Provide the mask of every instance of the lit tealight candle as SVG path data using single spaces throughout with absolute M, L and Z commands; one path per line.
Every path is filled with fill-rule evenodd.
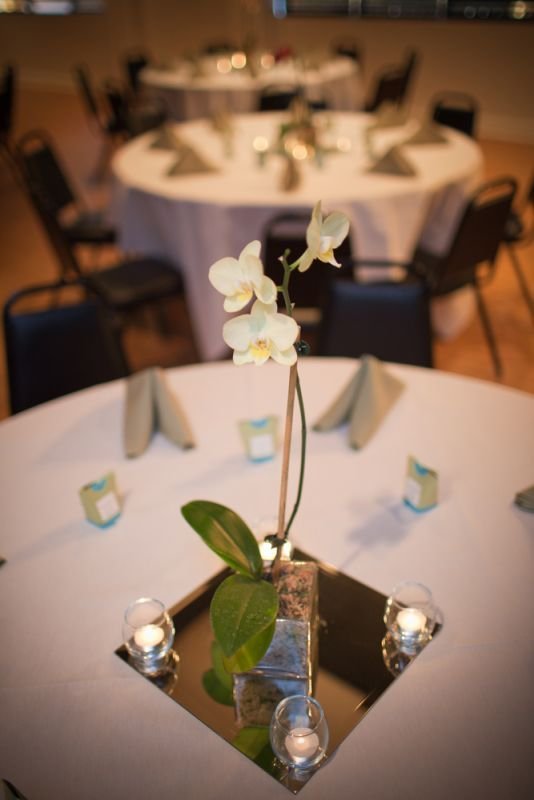
M 264 166 L 269 147 L 269 143 L 268 139 L 263 136 L 256 136 L 253 141 L 253 147 L 258 157 L 258 162 L 261 167 Z
M 301 727 L 296 727 L 285 738 L 285 747 L 292 760 L 297 766 L 305 764 L 316 756 L 319 746 L 319 738 L 317 734 L 307 728 Z
M 306 146 L 299 143 L 294 145 L 291 152 L 293 156 L 296 160 L 305 160 L 308 155 L 308 150 Z
M 148 624 L 135 631 L 134 636 L 134 642 L 140 649 L 147 650 L 152 649 L 161 643 L 164 637 L 164 632 L 162 628 L 153 624 Z
M 234 69 L 242 69 L 246 66 L 247 62 L 247 58 L 245 53 L 241 51 L 237 51 L 232 54 L 231 59 L 231 64 Z
M 260 62 L 262 68 L 267 70 L 273 68 L 275 61 L 274 56 L 270 53 L 264 53 L 261 57 Z
M 396 621 L 401 630 L 401 634 L 414 637 L 423 632 L 427 622 L 427 618 L 420 610 L 412 608 L 407 608 L 400 611 L 397 615 Z
M 268 139 L 263 136 L 256 136 L 253 141 L 253 147 L 256 152 L 261 153 L 265 153 L 269 147 L 269 143 Z
M 216 67 L 217 71 L 221 74 L 226 74 L 232 71 L 232 63 L 230 59 L 226 57 L 222 57 L 217 60 Z

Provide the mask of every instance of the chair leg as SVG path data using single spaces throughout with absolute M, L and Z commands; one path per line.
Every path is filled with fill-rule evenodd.
M 502 363 L 497 348 L 496 341 L 489 317 L 479 286 L 475 284 L 474 286 L 478 312 L 481 320 L 490 351 L 493 363 L 496 378 L 500 379 L 502 375 Z
M 534 302 L 531 295 L 524 275 L 521 268 L 517 255 L 513 246 L 509 244 L 508 251 L 512 265 L 514 269 L 520 288 L 528 307 L 533 321 L 534 323 Z

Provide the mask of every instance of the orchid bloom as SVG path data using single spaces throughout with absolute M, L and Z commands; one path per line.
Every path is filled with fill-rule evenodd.
M 227 345 L 234 350 L 233 360 L 236 365 L 251 363 L 261 365 L 271 358 L 279 364 L 290 366 L 296 362 L 297 355 L 294 344 L 298 336 L 298 326 L 294 319 L 288 316 L 277 312 L 276 303 L 265 304 L 258 300 L 252 306 L 251 313 L 232 318 L 223 326 L 223 338 Z
M 334 249 L 340 245 L 347 235 L 349 230 L 349 221 L 343 212 L 332 212 L 323 220 L 320 200 L 314 207 L 311 219 L 306 232 L 307 249 L 299 260 L 298 269 L 302 272 L 307 271 L 315 258 L 338 267 L 342 266 L 335 260 Z
M 268 304 L 272 303 L 276 300 L 277 290 L 275 283 L 269 278 L 264 275 L 262 262 L 259 257 L 261 247 L 261 243 L 256 240 L 249 243 L 241 252 L 238 259 L 231 257 L 226 257 L 219 260 L 212 265 L 209 271 L 209 279 L 215 289 L 225 296 L 224 309 L 228 312 L 236 312 L 245 307 L 254 295 L 263 303 Z

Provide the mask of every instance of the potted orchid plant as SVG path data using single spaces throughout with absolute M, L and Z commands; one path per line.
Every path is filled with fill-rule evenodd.
M 304 405 L 297 367 L 298 354 L 304 347 L 299 341 L 299 327 L 293 317 L 293 307 L 290 295 L 290 280 L 295 271 L 305 272 L 317 260 L 339 267 L 334 251 L 348 235 L 349 221 L 343 213 L 335 212 L 323 217 L 320 200 L 314 207 L 306 234 L 306 250 L 295 260 L 289 261 L 289 250 L 279 257 L 283 268 L 283 279 L 280 287 L 264 274 L 259 241 L 250 242 L 237 258 L 225 257 L 212 264 L 209 273 L 210 282 L 224 297 L 224 309 L 230 313 L 243 311 L 252 302 L 250 312 L 234 316 L 223 325 L 223 340 L 233 351 L 233 361 L 238 366 L 249 364 L 260 366 L 270 359 L 289 368 L 289 382 L 277 531 L 271 541 L 277 551 L 270 580 L 264 576 L 264 567 L 258 544 L 251 530 L 238 514 L 225 506 L 205 500 L 195 500 L 181 507 L 183 516 L 209 547 L 235 571 L 219 585 L 211 601 L 210 616 L 215 642 L 214 663 L 222 684 L 226 683 L 224 673 L 242 673 L 254 667 L 266 654 L 273 638 L 279 607 L 279 593 L 274 579 L 282 546 L 286 541 L 300 503 L 304 474 L 306 446 L 306 426 Z M 290 447 L 295 395 L 298 399 L 302 430 L 300 468 L 297 495 L 292 512 L 286 521 L 286 505 Z M 281 295 L 284 313 L 278 311 L 277 296 Z

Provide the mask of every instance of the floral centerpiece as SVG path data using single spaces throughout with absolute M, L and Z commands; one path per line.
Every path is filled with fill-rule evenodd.
M 218 587 L 211 601 L 210 618 L 215 641 L 212 651 L 214 668 L 209 678 L 211 693 L 222 697 L 229 692 L 229 676 L 248 672 L 265 657 L 272 662 L 279 648 L 273 641 L 277 618 L 282 607 L 291 636 L 299 622 L 306 621 L 299 602 L 303 595 L 311 591 L 314 577 L 309 569 L 297 571 L 279 558 L 286 542 L 301 499 L 305 466 L 306 440 L 305 412 L 297 365 L 298 355 L 307 349 L 299 339 L 299 328 L 293 317 L 293 306 L 290 295 L 290 280 L 294 271 L 307 271 L 315 260 L 339 267 L 334 251 L 348 235 L 349 221 L 342 212 L 333 212 L 324 218 L 319 201 L 313 210 L 306 234 L 306 250 L 292 262 L 288 250 L 279 257 L 284 270 L 282 284 L 278 286 L 265 274 L 260 255 L 260 241 L 250 242 L 237 258 L 225 257 L 212 264 L 209 273 L 210 282 L 224 297 L 224 309 L 230 313 L 241 312 L 253 301 L 249 312 L 233 317 L 223 325 L 223 340 L 233 351 L 233 362 L 239 366 L 249 364 L 260 366 L 270 359 L 289 369 L 289 381 L 277 530 L 270 539 L 277 552 L 271 570 L 266 572 L 258 544 L 251 530 L 239 515 L 225 506 L 205 500 L 193 500 L 182 507 L 183 516 L 209 547 L 234 570 Z M 290 448 L 295 395 L 298 400 L 302 429 L 300 468 L 297 494 L 291 514 L 286 521 L 286 505 Z M 278 310 L 277 295 L 282 297 L 283 313 Z

